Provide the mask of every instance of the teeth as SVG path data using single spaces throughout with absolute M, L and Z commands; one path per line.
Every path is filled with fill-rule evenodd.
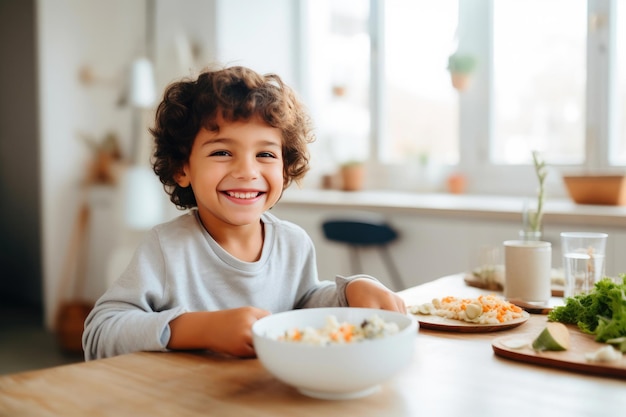
M 242 199 L 249 199 L 257 197 L 260 194 L 257 192 L 244 192 L 246 193 L 240 192 L 228 192 L 228 195 L 235 198 Z

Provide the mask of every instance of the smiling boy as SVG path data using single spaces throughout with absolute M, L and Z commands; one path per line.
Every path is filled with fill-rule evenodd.
M 285 188 L 305 175 L 309 161 L 307 146 L 313 139 L 311 124 L 306 111 L 291 89 L 275 74 L 261 75 L 242 66 L 202 72 L 197 79 L 175 82 L 168 87 L 157 110 L 155 126 L 151 131 L 155 139 L 154 168 L 174 204 L 188 212 L 151 230 L 138 247 L 130 263 L 117 281 L 100 298 L 84 324 L 83 343 L 86 361 L 141 350 L 162 350 L 204 349 L 239 357 L 255 356 L 250 327 L 255 321 L 269 314 L 299 308 L 330 306 L 372 307 L 405 312 L 405 305 L 400 297 L 369 276 L 335 277 L 335 282 L 318 279 L 314 247 L 310 238 L 298 225 L 276 218 L 269 211 L 279 200 Z

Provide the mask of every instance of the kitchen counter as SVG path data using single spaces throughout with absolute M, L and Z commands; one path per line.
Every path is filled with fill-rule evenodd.
M 303 227 L 311 237 L 316 247 L 320 278 L 329 279 L 337 274 L 349 274 L 353 272 L 346 247 L 327 240 L 322 232 L 321 225 L 327 218 L 351 216 L 359 211 L 381 214 L 401 236 L 390 247 L 391 254 L 406 285 L 415 285 L 458 271 L 469 271 L 481 265 L 482 247 L 501 247 L 504 241 L 518 238 L 522 223 L 522 211 L 526 201 L 532 206 L 535 202 L 534 198 L 499 196 L 372 190 L 349 192 L 291 187 L 271 211 L 280 218 L 291 221 Z M 626 259 L 622 255 L 622 249 L 626 243 L 626 206 L 577 205 L 567 198 L 548 198 L 545 205 L 542 240 L 552 242 L 552 263 L 555 268 L 562 267 L 560 233 L 570 231 L 608 232 L 606 274 L 613 277 L 626 271 Z M 375 276 L 394 289 L 393 284 L 386 269 L 382 267 L 380 256 L 373 248 L 359 248 L 363 272 Z
M 526 200 L 532 206 L 535 202 L 534 198 L 502 196 L 470 195 L 465 194 L 459 195 L 440 193 L 425 193 L 378 190 L 368 190 L 353 192 L 347 192 L 335 190 L 303 189 L 293 186 L 284 193 L 277 207 L 291 208 L 296 207 L 382 211 L 387 214 L 414 214 L 423 216 L 434 215 L 441 217 L 458 217 L 491 220 L 521 222 L 521 214 Z M 579 205 L 566 198 L 552 199 L 548 197 L 545 204 L 544 217 L 544 224 L 560 224 L 626 228 L 626 206 Z

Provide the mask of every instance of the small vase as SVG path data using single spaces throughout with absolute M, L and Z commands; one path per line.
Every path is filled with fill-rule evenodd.
M 449 192 L 453 194 L 461 194 L 465 192 L 466 184 L 466 179 L 464 175 L 460 174 L 451 174 L 447 179 L 447 187 Z
M 524 230 L 520 230 L 519 232 L 519 236 L 520 240 L 525 241 L 540 241 L 542 237 L 542 232 L 540 231 Z

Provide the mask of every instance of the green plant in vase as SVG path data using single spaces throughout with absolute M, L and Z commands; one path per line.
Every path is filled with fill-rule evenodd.
M 546 164 L 540 157 L 538 151 L 533 151 L 532 155 L 535 172 L 538 182 L 537 205 L 535 210 L 531 210 L 526 207 L 523 214 L 523 228 L 522 232 L 525 239 L 537 239 L 541 236 L 542 230 L 543 215 L 545 199 L 545 182 L 548 172 Z

